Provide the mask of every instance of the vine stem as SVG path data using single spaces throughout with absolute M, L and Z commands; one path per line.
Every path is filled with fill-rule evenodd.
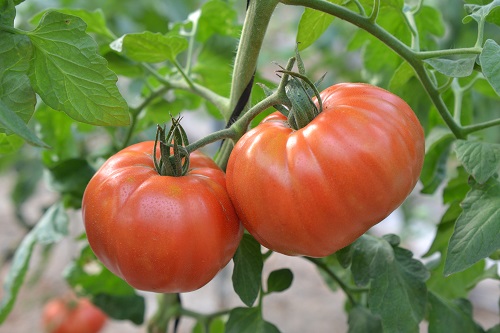
M 183 80 L 172 81 L 168 80 L 159 73 L 151 66 L 149 64 L 141 63 L 142 67 L 151 74 L 161 83 L 166 87 L 170 89 L 177 89 L 187 91 L 199 96 L 211 103 L 223 114 L 227 113 L 229 108 L 229 100 L 226 98 L 217 94 L 211 90 L 193 81 L 189 80 L 189 83 Z
M 26 35 L 26 32 L 22 30 L 9 26 L 1 24 L 0 25 L 0 31 L 9 32 L 7 33 L 17 34 Z
M 150 319 L 147 326 L 147 333 L 162 333 L 166 332 L 170 321 L 174 318 L 179 316 L 181 306 L 180 298 L 178 294 L 159 294 L 157 300 L 158 307 L 155 313 Z
M 213 133 L 193 143 L 189 144 L 186 148 L 189 152 L 191 152 L 213 142 L 225 139 L 229 139 L 236 141 L 244 134 L 250 123 L 257 115 L 273 105 L 279 104 L 283 102 L 283 94 L 285 93 L 279 90 L 258 103 L 250 109 L 239 119 L 229 127 Z
M 458 55 L 465 54 L 478 55 L 482 52 L 482 48 L 478 47 L 473 47 L 469 48 L 462 48 L 442 50 L 430 51 L 425 51 L 415 52 L 415 57 L 421 60 L 422 60 L 439 57 L 443 57 L 451 55 Z
M 192 68 L 193 53 L 195 42 L 195 37 L 198 30 L 198 22 L 201 15 L 201 10 L 197 10 L 189 15 L 188 19 L 190 19 L 191 20 L 193 24 L 192 29 L 189 35 L 189 40 L 185 70 L 186 74 L 190 76 Z
M 461 123 L 461 119 L 463 95 L 464 90 L 462 90 L 457 79 L 453 79 L 453 80 L 451 85 L 454 96 L 454 117 L 456 122 L 460 124 Z
M 248 6 L 234 65 L 232 77 L 232 83 L 230 95 L 229 112 L 232 112 L 244 90 L 252 79 L 257 65 L 257 61 L 268 25 L 275 8 L 278 4 L 278 0 L 250 0 Z
M 230 139 L 235 140 L 237 136 L 237 132 L 232 128 L 231 127 L 218 131 L 214 132 L 203 138 L 197 141 L 186 146 L 187 151 L 191 153 L 192 152 L 204 146 L 217 141 L 226 139 Z
M 403 10 L 404 17 L 408 27 L 410 30 L 412 37 L 411 44 L 411 48 L 416 51 L 420 51 L 420 45 L 418 28 L 417 28 L 415 20 L 414 12 L 409 6 L 405 4 Z
M 353 306 L 356 306 L 358 303 L 352 294 L 352 291 L 350 287 L 336 275 L 334 271 L 333 271 L 323 262 L 319 259 L 317 258 L 307 257 L 303 257 L 307 260 L 311 262 L 316 265 L 316 266 L 322 270 L 337 283 L 344 292 Z
M 231 309 L 223 310 L 207 314 L 205 314 L 184 308 L 179 294 L 158 294 L 158 308 L 156 312 L 150 320 L 148 324 L 147 333 L 166 333 L 169 323 L 172 319 L 184 316 L 192 318 L 204 324 L 205 329 L 207 328 L 212 320 L 230 313 Z
M 478 32 L 477 39 L 475 45 L 475 47 L 481 47 L 481 46 L 483 43 L 484 35 L 484 31 L 486 19 L 486 17 L 482 17 L 477 23 L 478 23 Z
M 380 9 L 380 0 L 374 0 L 374 5 L 372 13 L 370 15 L 369 20 L 373 23 L 375 23 L 378 17 L 378 16 Z
M 133 133 L 137 125 L 137 119 L 140 114 L 153 100 L 162 95 L 166 93 L 170 89 L 164 86 L 154 91 L 146 98 L 136 107 L 130 108 L 129 112 L 131 116 L 131 123 L 127 130 L 124 141 L 121 146 L 121 150 L 130 144 L 130 140 L 132 139 Z
M 353 12 L 346 8 L 323 0 L 280 0 L 280 2 L 287 5 L 302 6 L 318 10 L 329 14 L 351 23 L 368 32 L 385 44 L 410 64 L 413 68 L 422 85 L 443 119 L 456 138 L 465 139 L 465 134 L 460 125 L 456 123 L 453 117 L 435 87 L 426 70 L 422 61 L 418 57 L 416 52 L 377 24 L 370 21 L 370 18 Z
M 257 66 L 257 62 L 268 25 L 275 8 L 279 2 L 278 0 L 249 0 L 240 40 L 235 59 L 231 81 L 231 87 L 228 107 L 223 114 L 225 119 L 229 121 L 241 97 L 247 88 L 252 82 Z M 226 167 L 228 159 L 234 145 L 233 141 L 227 139 L 222 145 L 215 157 L 215 161 L 224 171 Z M 246 102 L 241 111 L 241 115 L 247 112 L 250 104 Z
M 463 130 L 464 135 L 468 135 L 475 132 L 489 128 L 500 125 L 500 118 L 472 125 L 464 126 L 462 130 Z

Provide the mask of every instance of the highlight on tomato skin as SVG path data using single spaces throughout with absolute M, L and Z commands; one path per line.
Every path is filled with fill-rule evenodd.
M 153 162 L 154 141 L 146 141 L 128 147 L 109 158 L 96 173 L 87 186 L 82 200 L 82 214 L 89 244 L 99 260 L 112 272 L 136 289 L 161 293 L 173 293 L 193 291 L 205 286 L 232 258 L 242 237 L 243 230 L 227 192 L 224 172 L 207 156 L 199 152 L 191 153 L 190 169 L 186 175 L 177 177 L 159 175 Z
M 331 86 L 320 93 L 324 110 L 306 126 L 297 130 L 290 128 L 284 115 L 278 112 L 271 114 L 256 127 L 248 132 L 237 142 L 229 159 L 226 172 L 228 192 L 245 228 L 264 246 L 281 254 L 320 257 L 329 255 L 351 243 L 401 205 L 417 183 L 423 165 L 425 144 L 424 132 L 416 116 L 407 103 L 397 96 L 376 86 L 358 83 L 344 83 Z
M 99 333 L 105 325 L 108 319 L 107 315 L 85 298 L 67 297 L 58 297 L 50 300 L 45 304 L 42 313 L 42 327 L 44 333 Z

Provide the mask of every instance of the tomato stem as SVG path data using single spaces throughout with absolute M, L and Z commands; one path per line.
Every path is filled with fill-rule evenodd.
M 305 75 L 288 70 L 280 70 L 279 72 L 292 76 L 292 78 L 287 85 L 287 95 L 292 106 L 289 116 L 288 115 L 290 124 L 296 130 L 306 126 L 318 115 L 322 112 L 322 103 L 320 94 L 315 84 Z M 312 92 L 316 96 L 318 103 L 318 108 L 312 100 Z M 306 83 L 310 89 L 306 88 L 302 82 Z
M 168 326 L 171 319 L 175 318 L 179 318 L 180 311 L 181 305 L 180 298 L 179 294 L 159 294 L 157 300 L 158 307 L 156 312 L 151 318 L 148 323 L 147 328 L 147 333 L 162 333 L 167 332 Z
M 185 175 L 189 168 L 189 153 L 185 146 L 189 144 L 187 136 L 180 123 L 181 118 L 172 118 L 172 125 L 167 135 L 165 129 L 158 125 L 153 152 L 153 157 L 154 165 L 158 173 L 163 176 L 170 176 L 179 177 Z M 159 143 L 160 156 L 159 161 L 157 157 L 158 145 Z
M 156 69 L 151 66 L 147 64 L 141 63 L 141 67 L 155 77 L 162 84 L 169 89 L 176 89 L 190 92 L 201 97 L 212 104 L 220 111 L 222 115 L 226 116 L 229 111 L 229 99 L 219 95 L 211 90 L 189 79 L 189 84 L 185 79 L 177 80 L 170 80 L 159 73 Z
M 341 279 L 337 276 L 335 272 L 330 269 L 324 262 L 317 258 L 307 257 L 302 257 L 305 259 L 311 262 L 316 265 L 319 269 L 323 270 L 327 275 L 335 281 L 344 292 L 353 306 L 356 306 L 358 303 L 352 294 L 352 291 L 350 287 Z

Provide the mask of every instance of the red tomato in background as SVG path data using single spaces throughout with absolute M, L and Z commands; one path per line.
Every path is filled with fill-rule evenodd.
M 191 154 L 190 171 L 184 176 L 178 177 L 162 176 L 157 173 L 153 160 L 154 140 L 133 145 L 109 158 L 96 173 L 87 186 L 82 203 L 82 214 L 89 243 L 95 254 L 108 269 L 137 289 L 162 293 L 185 292 L 195 290 L 205 285 L 230 261 L 238 246 L 243 230 L 226 190 L 225 175 L 210 158 L 198 152 Z
M 45 333 L 96 333 L 100 331 L 106 323 L 107 317 L 100 309 L 95 306 L 87 299 L 59 298 L 50 300 L 44 307 L 42 314 L 42 324 Z
M 274 251 L 289 255 L 303 255 L 317 257 L 329 255 L 351 243 L 373 226 L 385 218 L 401 204 L 416 185 L 423 164 L 425 140 L 422 127 L 410 107 L 399 97 L 383 89 L 366 84 L 338 84 L 328 88 L 321 93 L 323 112 L 302 129 L 294 130 L 289 126 L 285 117 L 277 112 L 272 114 L 238 141 L 229 159 L 226 174 L 228 191 L 238 214 L 245 228 L 264 246 Z

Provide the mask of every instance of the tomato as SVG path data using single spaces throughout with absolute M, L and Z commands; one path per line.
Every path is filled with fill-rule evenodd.
M 261 244 L 270 249 L 287 255 L 326 256 L 350 244 L 370 228 L 385 218 L 402 203 L 416 185 L 423 164 L 424 154 L 424 135 L 422 127 L 412 110 L 402 99 L 383 89 L 366 84 L 337 84 L 326 89 L 320 94 L 324 110 L 306 126 L 297 130 L 292 129 L 283 115 L 277 112 L 270 115 L 238 141 L 230 156 L 226 173 L 228 191 L 238 214 L 244 226 Z
M 56 298 L 49 301 L 44 307 L 42 313 L 42 323 L 44 332 L 49 333 L 96 333 L 100 331 L 107 321 L 107 316 L 98 308 L 92 304 L 89 300 L 82 298 L 78 299 L 62 298 Z
M 153 156 L 154 140 L 133 145 L 119 152 L 107 160 L 90 181 L 85 191 L 82 203 L 82 213 L 89 244 L 100 261 L 112 272 L 126 281 L 136 289 L 163 293 L 184 292 L 195 290 L 205 285 L 227 264 L 234 254 L 241 238 L 243 230 L 226 190 L 225 175 L 210 158 L 198 152 L 191 153 L 190 171 L 183 177 L 159 176 L 154 166 Z

